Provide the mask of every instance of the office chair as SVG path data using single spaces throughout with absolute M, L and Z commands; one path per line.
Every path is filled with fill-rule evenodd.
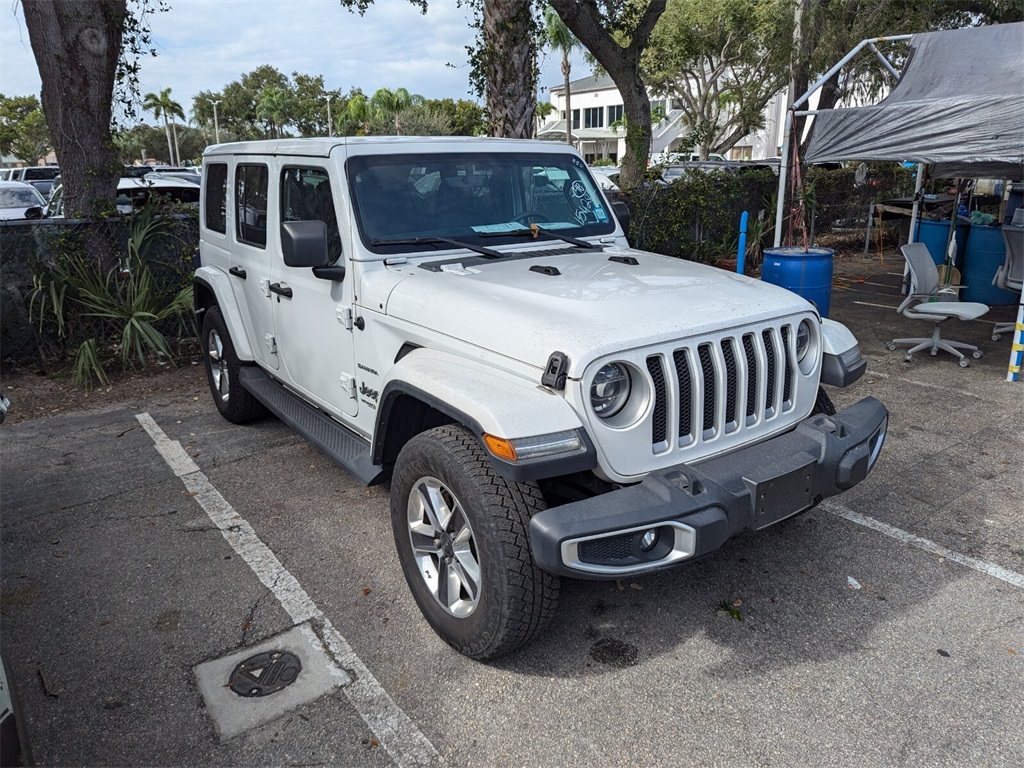
M 926 246 L 921 243 L 913 243 L 900 247 L 909 267 L 911 279 L 910 292 L 897 311 L 911 319 L 931 321 L 934 325 L 933 332 L 930 338 L 911 338 L 895 339 L 886 344 L 887 350 L 895 350 L 898 345 L 906 344 L 915 345 L 905 353 L 904 361 L 909 362 L 915 352 L 927 349 L 933 357 L 940 350 L 948 352 L 958 357 L 960 367 L 968 367 L 969 361 L 960 350 L 970 351 L 977 360 L 983 353 L 974 345 L 942 339 L 940 333 L 941 324 L 952 317 L 961 320 L 973 320 L 988 313 L 989 307 L 983 303 L 936 300 L 944 298 L 950 294 L 941 293 L 937 268 Z
M 1002 232 L 1006 248 L 1005 263 L 998 268 L 992 284 L 1001 289 L 1020 293 L 1024 284 L 1024 227 L 1010 228 L 1003 226 Z M 1010 333 L 1014 331 L 1016 326 L 1016 322 L 1006 322 L 993 325 L 992 340 L 999 340 L 1002 333 Z

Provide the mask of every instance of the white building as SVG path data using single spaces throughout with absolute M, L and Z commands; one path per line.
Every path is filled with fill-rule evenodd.
M 570 82 L 573 142 L 589 163 L 602 158 L 607 158 L 618 164 L 625 151 L 625 126 L 611 127 L 623 118 L 623 100 L 609 75 L 591 75 Z M 779 93 L 765 109 L 765 127 L 741 139 L 729 152 L 728 159 L 762 159 L 779 155 L 786 105 L 785 93 Z M 652 112 L 663 111 L 665 118 L 652 126 L 652 158 L 667 152 L 685 151 L 691 148 L 680 146 L 684 131 L 682 121 L 683 113 L 676 100 L 650 95 Z M 538 128 L 537 138 L 563 141 L 566 133 L 565 88 L 563 84 L 548 89 L 553 110 L 547 121 Z

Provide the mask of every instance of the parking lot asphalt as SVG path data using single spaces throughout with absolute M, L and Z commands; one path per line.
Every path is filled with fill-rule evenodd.
M 890 408 L 890 430 L 879 464 L 863 484 L 801 516 L 732 541 L 711 556 L 667 573 L 611 583 L 563 581 L 558 614 L 542 636 L 512 656 L 484 665 L 457 655 L 432 633 L 408 593 L 394 550 L 385 486 L 365 490 L 274 419 L 241 428 L 222 421 L 205 391 L 183 390 L 100 410 L 6 425 L 0 431 L 2 646 L 39 765 L 401 765 L 504 766 L 623 765 L 819 766 L 1024 765 L 1024 480 L 1024 384 L 1004 381 L 1010 340 L 992 341 L 988 322 L 951 324 L 943 335 L 981 345 L 986 355 L 962 370 L 952 358 L 886 352 L 885 340 L 929 331 L 897 314 L 899 269 L 892 260 L 838 263 L 831 315 L 853 329 L 870 361 L 867 375 L 848 390 L 830 390 L 839 407 L 873 394 Z M 225 737 L 201 691 L 195 668 L 280 637 L 297 626 L 310 629 L 338 674 L 323 693 L 237 735 Z M 1010 308 L 997 308 L 985 319 L 1010 319 Z

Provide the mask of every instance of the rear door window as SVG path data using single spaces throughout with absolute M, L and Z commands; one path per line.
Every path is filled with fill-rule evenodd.
M 204 217 L 205 228 L 222 233 L 226 233 L 227 179 L 227 165 L 223 163 L 206 165 Z
M 268 169 L 266 165 L 242 164 L 236 168 L 235 196 L 236 212 L 236 236 L 239 241 L 262 248 L 266 246 L 268 183 Z

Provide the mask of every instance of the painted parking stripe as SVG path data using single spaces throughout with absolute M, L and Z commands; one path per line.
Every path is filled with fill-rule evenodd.
M 826 500 L 819 505 L 824 510 L 857 524 L 867 527 L 892 538 L 919 549 L 955 562 L 1022 589 L 1024 589 L 1024 575 L 995 564 L 958 553 L 929 540 L 853 511 L 841 504 Z
M 260 540 L 255 532 L 214 487 L 178 442 L 170 440 L 147 412 L 135 416 L 151 437 L 157 450 L 174 473 L 184 484 L 236 552 L 251 568 L 260 580 L 277 598 L 297 625 L 311 620 L 337 663 L 353 675 L 354 681 L 342 689 L 379 742 L 399 766 L 438 766 L 444 763 L 437 751 L 406 714 L 391 698 L 350 646 L 271 550 Z

